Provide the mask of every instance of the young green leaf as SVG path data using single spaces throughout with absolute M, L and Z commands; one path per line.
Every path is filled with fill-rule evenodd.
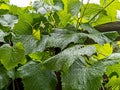
M 39 29 L 38 30 L 34 29 L 33 30 L 32 34 L 33 36 L 36 40 L 40 40 L 41 38 L 41 33 Z
M 113 90 L 119 90 L 120 88 L 120 78 L 118 78 L 115 76 L 113 76 L 105 86 L 108 88 L 111 87 L 112 89 Z
M 7 70 L 10 70 L 16 67 L 17 66 L 19 65 L 17 64 L 22 64 L 26 62 L 25 57 L 24 47 L 23 47 L 22 43 L 18 43 L 13 47 L 12 47 L 6 44 L 1 47 L 0 48 L 0 53 L 1 51 L 0 56 L 0 60 L 1 62 Z
M 107 11 L 107 15 L 110 16 L 112 21 L 113 21 L 117 20 L 117 16 L 116 18 L 117 14 L 117 10 L 120 10 L 120 6 L 119 8 L 120 4 L 119 0 L 106 0 L 104 3 L 104 0 L 100 0 L 100 2 L 101 6 L 105 6 L 109 4 L 111 2 L 112 2 L 105 10 Z
M 95 45 L 97 54 L 97 56 L 94 56 L 99 60 L 104 59 L 105 58 L 112 54 L 113 50 L 112 46 L 108 43 L 107 44 L 101 45 L 97 44 Z
M 46 52 L 48 51 L 44 52 L 46 51 L 42 52 L 38 52 L 29 54 L 30 58 L 33 60 L 41 62 L 51 57 L 50 54 L 50 52 Z
M 97 4 L 91 4 L 91 3 L 85 5 L 81 8 L 81 12 L 80 13 L 81 13 L 81 15 L 84 14 L 84 16 L 83 17 L 88 20 L 90 20 L 94 15 L 97 14 L 102 8 L 100 5 Z M 86 6 L 87 6 L 87 7 Z M 86 8 L 85 8 L 86 7 Z

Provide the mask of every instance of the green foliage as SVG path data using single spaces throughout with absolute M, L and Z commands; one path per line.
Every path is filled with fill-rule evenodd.
M 112 2 L 110 6 L 106 8 L 107 14 L 108 15 L 109 15 L 112 20 L 116 20 L 117 18 L 116 19 L 117 10 L 120 10 L 120 6 L 119 8 L 120 3 L 119 0 L 99 0 L 102 2 L 100 3 L 102 7 L 103 6 L 104 6 L 108 4 L 113 1 L 113 4 Z M 104 3 L 104 1 L 105 1 L 105 2 Z
M 83 17 L 88 20 L 89 20 L 103 8 L 99 5 L 95 4 L 87 4 L 86 6 L 85 4 L 83 8 L 82 6 L 81 13 L 81 14 L 85 14 L 84 15 Z M 85 7 L 87 7 L 86 11 L 85 8 Z M 85 11 L 84 12 L 84 10 L 85 10 Z
M 55 8 L 57 8 L 57 10 L 63 9 L 64 5 L 62 1 L 63 0 L 53 0 Z
M 56 85 L 56 78 L 54 74 L 53 75 L 52 71 L 46 70 L 42 67 L 43 66 L 38 63 L 36 63 L 32 61 L 30 62 L 29 62 L 26 64 L 19 68 L 18 69 L 18 76 L 22 78 L 23 79 L 23 83 L 25 88 L 25 90 L 54 90 Z
M 105 71 L 105 69 L 107 65 L 110 65 L 115 62 L 111 61 L 113 62 L 110 61 L 98 62 L 91 66 L 89 66 L 84 62 L 82 61 L 85 59 L 81 60 L 83 59 L 79 59 L 77 60 L 76 60 L 70 68 L 67 74 L 66 73 L 62 73 L 62 80 L 63 90 L 98 90 L 101 84 L 101 82 L 102 76 Z
M 7 44 L 5 44 L 1 47 L 0 48 L 0 53 L 1 51 L 0 56 L 1 57 L 0 60 L 1 62 L 7 70 L 10 70 L 14 68 L 19 64 L 24 64 L 26 62 L 25 58 L 25 54 L 24 49 L 22 43 L 17 43 L 16 46 L 12 47 Z
M 1 30 L 0 31 L 0 42 L 4 42 L 5 33 Z
M 84 4 L 82 0 L 42 0 L 36 1 L 30 6 L 23 8 L 8 4 L 8 0 L 2 0 L 0 3 L 0 90 L 7 90 L 11 87 L 16 90 L 16 86 L 21 90 L 22 87 L 26 90 L 57 90 L 61 88 L 64 90 L 97 90 L 101 88 L 101 87 L 105 90 L 105 88 L 110 89 L 108 88 L 119 90 L 120 82 L 119 84 L 120 79 L 119 77 L 120 73 L 119 66 L 120 60 L 120 55 L 119 51 L 116 51 L 116 45 L 114 48 L 114 41 L 120 34 L 116 31 L 101 32 L 94 28 L 95 25 L 103 24 L 108 22 L 112 22 L 117 20 L 116 13 L 119 9 L 119 4 L 118 0 L 100 0 L 100 4 L 94 4 L 90 3 Z M 109 82 L 104 82 L 106 78 L 102 78 L 103 73 L 107 75 L 109 79 Z M 120 48 L 118 44 L 117 50 Z M 17 81 L 19 78 L 21 81 Z M 19 82 L 16 85 L 16 81 Z M 19 83 L 20 83 L 21 87 L 19 87 Z
M 77 15 L 78 14 L 80 9 L 82 5 L 82 3 L 78 0 L 67 0 L 67 12 L 71 14 L 73 16 Z
M 73 63 L 75 60 L 79 59 L 83 59 L 84 57 L 84 55 L 91 56 L 94 52 L 95 54 L 95 47 L 93 46 L 89 46 L 83 47 L 85 46 L 77 46 L 79 45 L 72 47 L 67 49 L 56 55 L 48 59 L 44 62 L 44 64 L 48 69 L 57 70 L 55 71 L 61 70 L 65 70 L 69 68 Z M 84 60 L 83 61 L 84 63 Z
M 5 67 L 0 66 L 0 78 L 1 76 L 0 83 L 0 89 L 1 89 L 8 85 L 9 79 L 9 78 L 5 69 L 3 68 Z

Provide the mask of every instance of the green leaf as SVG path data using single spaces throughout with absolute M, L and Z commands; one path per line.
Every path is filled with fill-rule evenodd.
M 73 16 L 77 15 L 78 14 L 80 9 L 82 5 L 82 3 L 78 0 L 67 0 L 67 9 L 68 13 L 69 13 Z M 64 1 L 65 0 L 63 0 L 63 1 Z
M 119 35 L 117 31 L 112 31 L 108 32 L 104 32 L 103 34 L 107 37 L 112 40 L 115 40 Z
M 1 6 L 0 8 L 0 13 L 1 11 L 0 15 L 4 15 L 4 14 L 8 13 L 8 10 L 1 9 Z
M 56 84 L 56 78 L 53 72 L 52 72 L 48 70 L 43 69 L 42 65 L 38 64 L 40 63 L 36 63 L 32 61 L 30 62 L 29 62 L 23 66 L 19 68 L 18 69 L 18 74 L 19 72 L 18 76 L 22 78 L 22 83 L 23 81 L 24 87 L 25 89 L 23 90 L 55 90 Z
M 9 0 L 1 0 L 1 2 L 9 2 Z
M 31 35 L 20 35 L 16 37 L 13 38 L 13 42 L 15 43 L 20 42 L 22 42 L 25 48 L 26 55 L 27 54 L 29 54 L 33 52 L 38 52 L 36 51 L 40 52 L 44 51 L 46 48 L 57 47 L 61 48 L 62 50 L 67 47 L 70 43 L 76 43 L 74 44 L 78 43 L 83 44 L 86 39 L 87 36 L 84 35 L 80 33 L 76 33 L 76 32 L 63 29 L 57 29 L 52 33 L 49 34 L 51 35 L 42 35 L 41 39 L 40 41 L 33 39 L 35 38 Z
M 4 90 L 1 88 L 3 88 L 8 85 L 9 79 L 9 78 L 6 72 L 7 72 L 1 65 L 0 68 L 0 89 Z
M 0 2 L 0 8 L 3 12 L 3 10 L 9 10 L 9 5 L 3 2 Z M 0 13 L 3 14 L 2 12 Z
M 64 10 L 60 11 L 57 13 L 59 17 L 60 21 L 60 25 L 61 27 L 65 27 L 68 23 L 70 21 L 71 15 L 72 14 L 67 13 L 67 10 Z
M 115 65 L 109 66 L 108 65 L 107 70 L 106 74 L 111 78 L 114 76 L 120 77 L 120 63 Z
M 120 62 L 119 63 L 114 65 L 108 66 L 107 67 L 106 73 L 109 78 L 109 82 L 105 85 L 108 89 L 110 87 L 115 90 L 119 90 L 120 82 L 119 84 L 120 78 L 119 79 L 120 75 Z M 114 53 L 110 55 L 107 59 L 114 61 L 120 61 L 120 57 L 120 53 Z
M 35 40 L 33 36 L 31 35 L 20 35 L 16 37 L 13 37 L 13 43 L 16 44 L 18 42 L 22 42 L 23 46 L 24 44 L 25 49 L 25 53 L 26 55 L 32 53 L 33 52 L 37 52 L 37 51 L 41 52 L 45 50 L 46 41 L 48 37 L 46 36 L 42 38 L 41 37 L 41 41 Z
M 120 88 L 120 78 L 118 78 L 115 76 L 113 76 L 105 86 L 108 88 L 111 87 L 112 89 L 113 90 L 119 90 Z
M 14 69 L 7 71 L 7 74 L 9 77 L 10 78 L 13 80 L 17 79 L 16 78 L 16 70 Z
M 87 31 L 87 32 L 91 34 L 94 33 L 99 33 L 99 31 L 98 31 L 88 23 L 83 23 L 80 25 L 81 27 L 82 28 Z
M 1 30 L 0 31 L 0 42 L 4 42 L 5 33 Z
M 67 25 L 70 21 L 72 17 L 72 16 L 76 16 L 79 12 L 80 8 L 82 5 L 82 3 L 78 0 L 62 0 L 64 4 L 64 9 L 59 11 L 58 13 L 57 13 L 61 22 L 60 25 L 60 27 L 63 27 Z
M 106 74 L 110 77 L 112 77 L 112 74 L 114 76 L 113 72 L 114 74 L 115 72 L 118 77 L 120 76 L 120 63 L 118 63 L 118 64 L 110 66 L 107 67 L 107 71 Z M 120 54 L 118 53 L 114 53 L 112 54 L 107 58 L 109 59 L 116 60 L 120 60 Z
M 112 54 L 113 50 L 112 46 L 108 43 L 107 43 L 103 45 L 96 44 L 95 46 L 96 48 L 97 53 L 96 51 L 97 55 L 98 56 L 94 56 L 99 60 L 104 59 L 105 58 Z
M 33 60 L 41 62 L 49 58 L 50 56 L 51 58 L 50 52 L 44 51 L 46 52 L 38 52 L 29 54 L 30 58 Z
M 18 35 L 27 35 L 32 34 L 32 30 L 33 16 L 32 18 L 31 14 L 25 13 L 23 11 L 22 15 L 21 13 L 18 19 L 18 23 L 16 24 L 15 25 L 13 29 L 13 32 Z
M 54 11 L 52 6 L 52 2 L 49 0 L 49 3 L 47 0 L 45 1 L 36 1 L 33 3 L 33 7 L 37 13 L 43 14 L 43 15 L 50 11 Z
M 63 9 L 64 5 L 62 1 L 63 0 L 53 0 L 53 2 L 56 10 L 57 9 L 58 10 Z
M 111 22 L 111 17 L 107 15 L 106 11 L 103 11 L 103 12 L 99 14 L 99 16 L 95 22 L 95 23 L 92 24 L 95 25 L 93 26 L 102 24 L 106 23 Z
M 60 69 L 64 70 L 68 69 L 73 63 L 75 60 L 80 59 L 85 57 L 81 57 L 85 55 L 90 56 L 94 53 L 95 53 L 95 47 L 93 46 L 84 46 L 76 45 L 76 46 L 66 49 L 60 53 L 48 59 L 44 62 L 43 62 L 45 66 L 49 69 L 54 70 L 62 70 Z
M 99 44 L 102 44 L 112 42 L 112 40 L 116 39 L 116 37 L 119 35 L 115 36 L 111 37 L 109 36 L 110 34 L 110 32 L 107 32 L 108 33 L 105 32 L 102 33 L 98 31 L 94 28 L 88 24 L 87 23 L 81 24 L 81 27 L 89 33 L 90 34 L 85 34 L 87 33 L 83 34 L 93 40 Z M 107 37 L 107 33 L 109 34 Z M 114 37 L 114 39 L 112 38 Z
M 83 17 L 87 19 L 88 20 L 89 20 L 103 8 L 101 6 L 97 4 L 93 4 L 92 2 L 92 4 L 90 3 L 85 5 L 81 8 L 81 13 L 80 11 L 81 15 L 84 13 L 84 16 Z M 86 10 L 85 8 L 86 6 Z M 84 10 L 85 10 L 85 11 L 84 12 Z
M 38 28 L 38 30 L 34 29 L 33 30 L 32 34 L 33 36 L 36 40 L 40 40 L 41 38 L 41 32 Z
M 112 89 L 117 90 L 119 90 L 120 88 L 119 89 L 120 85 L 120 77 L 119 79 L 120 75 L 120 63 L 110 66 L 107 67 L 107 71 L 106 72 L 107 76 L 109 76 L 109 82 L 105 85 L 108 89 L 108 87 L 112 87 Z M 113 54 L 107 58 L 110 59 L 111 59 L 115 61 L 116 60 L 120 60 L 120 54 L 119 53 L 115 53 Z
M 12 15 L 17 15 L 18 17 L 18 23 L 16 23 L 13 29 L 13 32 L 18 35 L 27 35 L 32 34 L 32 30 L 33 18 L 31 13 L 27 13 L 29 12 L 24 9 L 13 5 L 10 7 L 10 11 L 9 9 L 10 13 L 14 14 Z
M 81 62 L 84 60 L 80 59 L 77 59 L 79 60 L 76 60 L 70 68 L 71 69 L 67 72 L 69 73 L 65 73 L 63 72 L 61 76 L 62 78 L 62 90 L 97 90 L 99 89 L 101 84 L 102 76 L 106 70 L 106 66 L 114 64 L 119 61 L 106 60 L 106 61 L 97 62 L 93 65 L 92 66 L 88 66 Z
M 120 54 L 118 53 L 114 53 L 112 54 L 107 58 L 109 59 L 116 60 L 120 60 Z
M 117 14 L 117 10 L 120 10 L 120 6 L 119 8 L 120 4 L 119 0 L 109 0 L 103 1 L 105 0 L 100 0 L 101 7 L 102 6 L 106 6 L 107 5 L 112 1 L 113 1 L 105 10 L 107 11 L 107 15 L 111 17 L 111 21 L 113 21 L 117 20 L 116 16 Z
M 6 26 L 13 28 L 14 26 L 18 21 L 18 20 L 17 16 L 12 15 L 8 14 L 7 14 L 0 16 L 0 21 L 1 25 Z
M 6 44 L 1 47 L 0 48 L 0 53 L 1 51 L 0 56 L 0 60 L 1 62 L 7 70 L 10 70 L 14 68 L 19 64 L 22 64 L 26 62 L 25 58 L 25 54 L 23 46 L 21 43 L 17 43 L 16 46 L 12 47 L 10 47 L 10 46 Z
M 26 54 L 31 53 L 36 44 L 37 40 L 36 41 L 32 35 L 19 35 L 18 37 L 14 37 L 13 40 L 15 45 L 17 42 L 22 42 L 22 44 L 23 44 L 25 48 L 25 52 Z
M 95 34 L 83 34 L 93 40 L 97 43 L 103 45 L 103 44 L 113 42 L 103 34 L 101 33 L 97 33 Z M 89 44 L 89 43 L 88 42 L 88 44 Z M 92 44 L 93 44 L 93 43 L 92 42 Z
M 81 33 L 79 33 L 72 31 L 64 29 L 56 29 L 54 33 L 50 33 L 50 37 L 48 39 L 46 43 L 46 47 L 60 47 L 63 51 L 64 47 L 65 49 L 67 45 L 71 43 L 75 43 L 74 44 L 78 43 L 83 44 L 86 39 L 87 36 L 86 36 Z

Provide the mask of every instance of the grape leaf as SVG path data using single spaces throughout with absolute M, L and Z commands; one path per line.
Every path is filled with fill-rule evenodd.
M 114 60 L 109 60 L 98 62 L 97 62 L 91 66 L 88 66 L 83 63 L 82 64 L 82 59 L 77 59 L 79 60 L 76 60 L 70 68 L 67 74 L 66 72 L 64 73 L 63 71 L 61 76 L 62 78 L 62 90 L 97 90 L 99 89 L 101 84 L 102 76 L 106 70 L 106 66 L 114 64 L 118 62 L 117 60 L 113 61 Z
M 81 16 L 84 12 L 84 15 L 83 17 L 87 19 L 88 20 L 89 20 L 103 8 L 101 6 L 97 4 L 89 3 L 88 5 L 87 3 L 87 8 L 85 4 L 84 7 L 81 8 Z M 86 7 L 86 9 L 84 8 Z M 86 11 L 84 11 L 84 10 L 85 10 Z
M 56 10 L 60 10 L 63 9 L 64 5 L 62 1 L 63 0 L 53 0 L 54 4 Z
M 29 13 L 25 10 L 19 7 L 12 5 L 11 7 L 10 5 L 10 9 L 9 12 L 14 15 L 17 15 L 18 17 L 18 21 L 13 28 L 13 32 L 18 35 L 27 35 L 32 34 L 32 30 L 33 18 L 32 14 Z
M 111 22 L 111 17 L 108 15 L 107 15 L 106 11 L 104 11 L 100 13 L 99 16 L 93 24 L 94 26 L 97 25 L 103 24 L 106 23 Z
M 18 42 L 22 42 L 23 46 L 24 44 L 25 49 L 25 53 L 26 55 L 32 53 L 33 52 L 37 52 L 37 51 L 41 52 L 45 50 L 46 40 L 47 40 L 47 36 L 46 36 L 42 38 L 41 39 L 40 41 L 36 40 L 35 39 L 32 35 L 20 35 L 16 37 L 13 37 L 13 43 L 16 44 Z
M 8 84 L 9 80 L 9 78 L 7 74 L 5 69 L 1 66 L 0 67 L 0 89 L 2 90 L 2 88 L 3 88 Z
M 1 25 L 6 26 L 13 28 L 14 26 L 18 21 L 18 20 L 17 16 L 12 15 L 8 14 L 7 14 L 0 16 L 0 21 Z
M 13 38 L 13 42 L 15 43 L 20 42 L 22 42 L 25 48 L 26 55 L 27 54 L 29 54 L 33 52 L 37 52 L 37 51 L 41 52 L 47 48 L 56 47 L 61 47 L 59 48 L 64 49 L 68 44 L 73 43 L 78 43 L 83 44 L 86 39 L 87 36 L 82 35 L 84 34 L 73 32 L 74 31 L 70 31 L 62 29 L 58 29 L 56 30 L 52 33 L 49 34 L 51 35 L 42 35 L 40 42 L 39 40 L 35 40 L 33 36 L 31 35 L 20 35 L 16 37 Z
M 33 19 L 31 15 L 27 13 L 24 13 L 20 15 L 18 19 L 18 23 L 16 24 L 15 25 L 13 29 L 13 30 L 15 34 L 26 35 L 32 34 L 32 26 L 31 26 L 33 22 Z
M 8 10 L 1 9 L 1 6 L 0 8 L 0 13 L 1 11 L 0 15 L 4 15 L 4 14 L 8 13 Z
M 55 90 L 56 84 L 56 78 L 53 72 L 52 72 L 48 70 L 44 70 L 44 68 L 38 63 L 32 61 L 30 62 L 29 62 L 21 67 L 18 68 L 18 76 L 22 78 L 22 81 L 24 85 L 25 90 Z
M 120 6 L 119 8 L 120 4 L 119 0 L 109 0 L 103 1 L 105 0 L 100 0 L 100 2 L 101 6 L 105 6 L 109 4 L 111 1 L 112 3 L 105 9 L 107 11 L 107 15 L 111 17 L 111 21 L 113 21 L 117 20 L 116 16 L 117 14 L 117 10 L 120 10 Z M 112 1 L 113 1 L 114 2 L 112 2 Z
M 0 9 L 3 10 L 9 10 L 9 5 L 8 5 L 4 3 L 1 3 L 0 1 Z M 1 15 L 2 13 L 3 12 L 0 13 Z
M 120 75 L 120 63 L 118 63 L 118 64 L 110 66 L 107 67 L 107 69 L 106 74 L 110 77 L 114 76 L 115 75 L 119 77 Z M 112 55 L 108 58 L 115 60 L 120 60 L 120 54 L 118 53 L 115 53 L 111 54 Z M 115 73 L 117 74 L 114 74 Z
M 66 12 L 68 11 L 65 10 L 63 10 L 56 13 L 58 14 L 60 21 L 60 26 L 63 27 L 67 25 L 70 20 L 71 16 L 72 15 Z
M 107 42 L 111 42 L 111 40 L 104 35 L 105 34 L 98 31 L 90 25 L 88 23 L 84 23 L 84 24 L 79 25 L 90 34 L 86 34 L 85 32 L 85 35 L 99 44 L 103 44 Z
M 61 47 L 59 48 L 64 49 L 68 44 L 73 43 L 78 43 L 83 44 L 87 37 L 88 36 L 85 36 L 81 33 L 79 33 L 72 31 L 64 29 L 56 29 L 55 32 L 51 33 L 50 32 L 50 37 L 48 39 L 46 43 L 46 47 Z
M 112 46 L 108 43 L 107 44 L 101 45 L 97 44 L 95 45 L 97 52 L 97 56 L 96 57 L 98 60 L 103 59 L 107 57 L 112 54 L 113 50 Z
M 43 52 L 38 52 L 29 54 L 30 58 L 33 60 L 41 62 L 51 57 L 50 54 L 50 52 L 45 51 Z
M 67 0 L 67 9 L 68 13 L 69 13 L 73 16 L 77 15 L 78 14 L 80 9 L 82 5 L 82 3 L 78 0 Z M 64 1 L 65 0 L 63 0 L 63 1 Z
M 23 46 L 21 43 L 17 43 L 14 47 L 11 47 L 7 44 L 6 44 L 1 47 L 0 48 L 0 53 L 1 51 L 0 56 L 0 60 L 1 62 L 7 70 L 10 70 L 14 68 L 19 64 L 22 64 L 26 62 L 25 58 L 25 54 Z
M 93 46 L 87 46 L 83 47 L 85 46 L 76 45 L 76 46 L 66 49 L 60 53 L 48 59 L 43 62 L 45 66 L 49 69 L 54 70 L 62 70 L 60 69 L 64 70 L 68 69 L 73 63 L 76 59 L 80 59 L 85 57 L 81 57 L 85 55 L 90 56 L 94 53 L 95 53 L 95 47 Z
M 0 42 L 4 42 L 4 38 L 6 34 L 1 30 L 0 31 Z
M 106 88 L 112 87 L 112 90 L 119 90 L 120 88 L 120 78 L 118 78 L 115 76 L 113 76 L 105 86 L 108 87 Z

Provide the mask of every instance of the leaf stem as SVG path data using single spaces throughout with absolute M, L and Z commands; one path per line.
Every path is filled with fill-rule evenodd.
M 90 19 L 88 23 L 89 23 L 99 14 L 106 8 L 116 0 L 113 0 L 104 7 L 97 13 Z

